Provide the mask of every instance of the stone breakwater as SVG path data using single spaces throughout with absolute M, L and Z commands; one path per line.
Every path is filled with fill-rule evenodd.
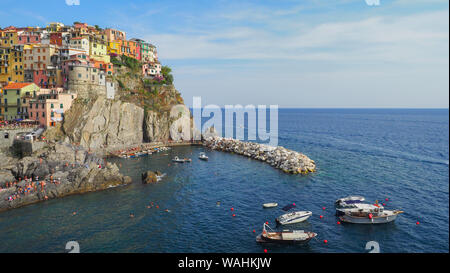
M 280 146 L 276 147 L 252 142 L 245 142 L 238 140 L 228 138 L 216 137 L 210 137 L 204 140 L 203 145 L 211 149 L 234 153 L 242 155 L 265 162 L 276 168 L 277 168 L 287 173 L 298 174 L 305 174 L 311 172 L 315 172 L 316 168 L 315 162 L 302 153 L 290 150 Z

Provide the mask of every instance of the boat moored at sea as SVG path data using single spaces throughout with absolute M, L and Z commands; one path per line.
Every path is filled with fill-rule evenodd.
M 313 232 L 307 232 L 303 230 L 284 230 L 280 232 L 273 231 L 268 225 L 264 223 L 263 226 L 263 232 L 256 237 L 256 241 L 259 243 L 296 243 L 300 244 L 309 242 L 313 238 L 317 236 L 317 234 Z M 266 230 L 266 226 L 270 230 L 268 231 Z
M 357 203 L 341 207 L 336 207 L 336 216 L 341 216 L 345 214 L 346 213 L 351 213 L 362 212 L 375 213 L 379 211 L 379 209 L 384 209 L 382 205 L 377 204 Z
M 202 160 L 208 161 L 206 160 L 208 160 L 208 156 L 203 152 L 202 151 L 199 155 L 199 159 Z
M 282 225 L 291 224 L 302 222 L 308 219 L 312 214 L 312 212 L 310 211 L 296 211 L 288 213 L 282 215 L 275 219 L 277 223 Z
M 263 208 L 271 208 L 279 206 L 277 205 L 279 204 L 274 202 L 272 203 L 265 203 L 263 204 Z
M 340 208 L 345 207 L 351 206 L 354 204 L 363 203 L 361 202 L 365 201 L 365 198 L 361 196 L 350 196 L 342 198 L 336 200 L 335 202 L 335 206 Z
M 182 159 L 177 156 L 176 156 L 171 160 L 174 162 L 181 163 L 190 162 L 193 161 L 189 158 L 184 158 Z
M 338 218 L 343 222 L 359 224 L 379 224 L 388 223 L 394 221 L 397 217 L 397 215 L 403 213 L 403 211 L 397 210 L 384 210 L 381 208 L 377 213 L 371 213 L 366 211 L 356 212 L 348 212 Z

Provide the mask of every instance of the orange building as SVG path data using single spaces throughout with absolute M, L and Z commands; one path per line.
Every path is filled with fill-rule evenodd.
M 91 63 L 92 61 L 94 63 L 94 67 L 100 70 L 105 72 L 106 75 L 113 75 L 114 71 L 114 68 L 112 63 L 106 63 L 102 61 L 94 60 L 96 59 L 91 59 Z
M 128 57 L 136 58 L 137 48 L 136 43 L 135 41 L 119 40 L 118 39 L 119 45 L 119 55 L 124 55 Z

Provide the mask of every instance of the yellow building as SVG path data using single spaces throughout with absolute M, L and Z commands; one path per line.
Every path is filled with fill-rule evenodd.
M 14 30 L 6 30 L 1 32 L 0 33 L 0 83 L 6 83 L 20 79 L 12 76 L 16 74 L 13 70 L 17 64 L 17 62 L 14 62 L 14 67 L 12 62 L 16 58 L 12 58 L 14 55 L 13 50 L 14 52 L 14 47 L 17 43 L 17 32 Z M 20 68 L 20 63 L 19 66 Z M 22 79 L 23 80 L 23 75 Z
M 11 50 L 10 55 L 10 77 L 12 82 L 23 82 L 24 80 L 24 69 L 23 46 L 21 45 L 17 45 Z
M 119 55 L 120 55 L 120 42 L 116 41 L 110 41 L 109 43 L 108 41 L 107 53 L 109 54 L 113 53 Z
M 96 37 L 91 37 L 89 45 L 89 54 L 91 58 L 100 61 L 104 61 L 102 62 L 108 63 L 110 62 L 110 58 L 108 54 L 107 47 L 107 45 L 103 40 L 95 38 Z
M 64 24 L 63 23 L 55 22 L 51 22 L 46 28 L 48 32 L 57 32 L 61 30 L 64 26 Z

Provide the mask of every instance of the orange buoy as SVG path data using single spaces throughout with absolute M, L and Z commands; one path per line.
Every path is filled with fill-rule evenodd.
M 320 216 L 321 220 L 323 217 L 321 214 Z
M 156 204 L 156 208 L 159 208 L 158 204 L 157 206 Z
M 268 252 L 267 249 L 264 249 L 264 252 L 267 253 Z
M 371 213 L 368 215 L 369 219 L 372 219 L 373 217 L 372 213 Z
M 421 223 L 418 221 L 417 220 L 416 225 L 419 225 Z
M 294 202 L 293 205 L 294 206 L 296 206 Z
M 386 206 L 386 204 L 384 203 L 381 205 Z
M 265 224 L 268 225 L 269 223 L 268 224 L 267 220 Z
M 233 208 L 229 209 L 232 211 L 235 209 Z
M 327 208 L 324 207 L 321 209 L 325 210 Z
M 329 242 L 326 240 L 322 241 L 326 244 Z
M 385 201 L 388 201 L 390 199 L 386 198 Z
M 253 234 L 254 233 L 257 231 L 253 230 Z
M 233 217 L 235 217 L 235 214 L 232 214 Z
M 339 225 L 342 223 L 339 221 L 336 223 Z

